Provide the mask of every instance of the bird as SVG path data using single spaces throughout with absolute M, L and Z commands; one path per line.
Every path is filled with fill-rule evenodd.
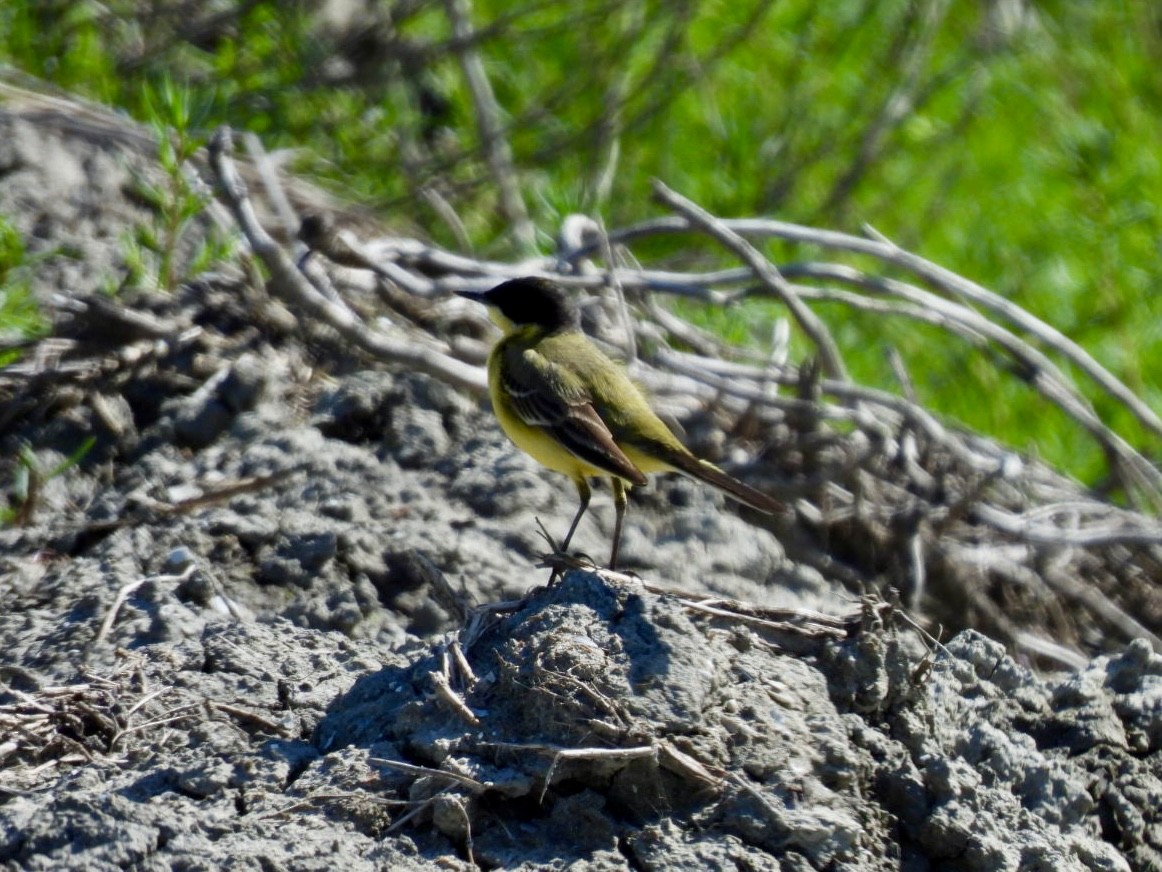
M 590 477 L 609 477 L 616 511 L 609 566 L 615 570 L 629 487 L 647 485 L 647 474 L 676 470 L 719 489 L 737 501 L 768 515 L 781 509 L 782 503 L 730 476 L 716 466 L 695 456 L 655 413 L 642 390 L 630 379 L 623 366 L 605 354 L 582 332 L 579 307 L 560 285 L 543 277 L 522 277 L 506 281 L 486 291 L 460 290 L 457 295 L 485 305 L 492 320 L 504 333 L 490 351 L 487 364 L 489 392 L 495 415 L 509 440 L 545 467 L 572 478 L 581 503 L 558 550 L 564 554 L 591 500 Z

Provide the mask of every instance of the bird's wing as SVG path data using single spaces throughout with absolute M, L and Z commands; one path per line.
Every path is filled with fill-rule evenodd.
M 594 408 L 589 391 L 581 380 L 565 368 L 548 360 L 534 349 L 512 350 L 500 370 L 504 394 L 509 398 L 511 409 L 524 424 L 542 429 L 579 459 L 601 470 L 643 486 L 647 479 L 616 443 L 608 427 Z

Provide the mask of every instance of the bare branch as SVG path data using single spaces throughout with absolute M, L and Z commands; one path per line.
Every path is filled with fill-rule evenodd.
M 464 364 L 446 354 L 443 350 L 421 342 L 418 338 L 389 337 L 366 326 L 352 310 L 340 302 L 329 299 L 310 284 L 287 255 L 261 226 L 246 193 L 246 189 L 231 160 L 231 135 L 228 128 L 221 128 L 214 136 L 210 149 L 211 162 L 228 205 L 256 255 L 263 261 L 271 275 L 270 288 L 304 312 L 329 324 L 345 338 L 375 357 L 427 373 L 478 395 L 484 394 L 486 388 L 483 375 L 479 369 Z
M 757 278 L 785 304 L 797 322 L 817 348 L 824 370 L 833 378 L 847 381 L 847 374 L 837 347 L 822 321 L 800 300 L 793 288 L 783 277 L 775 267 L 741 236 L 697 205 L 673 191 L 660 182 L 655 181 L 654 190 L 657 199 L 686 218 L 691 225 L 701 227 L 735 253 L 753 270 Z

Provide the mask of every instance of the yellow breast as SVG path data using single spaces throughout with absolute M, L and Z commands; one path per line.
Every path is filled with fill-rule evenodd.
M 510 402 L 500 388 L 502 381 L 498 373 L 501 357 L 499 344 L 491 353 L 488 364 L 490 397 L 495 414 L 503 430 L 515 445 L 548 469 L 564 473 L 575 479 L 608 474 L 578 458 L 562 446 L 542 428 L 528 425 L 516 414 Z

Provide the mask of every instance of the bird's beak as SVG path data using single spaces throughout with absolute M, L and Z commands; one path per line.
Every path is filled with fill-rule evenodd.
M 466 290 L 460 290 L 453 292 L 457 295 L 462 297 L 482 304 L 486 304 L 485 297 L 486 292 Z

